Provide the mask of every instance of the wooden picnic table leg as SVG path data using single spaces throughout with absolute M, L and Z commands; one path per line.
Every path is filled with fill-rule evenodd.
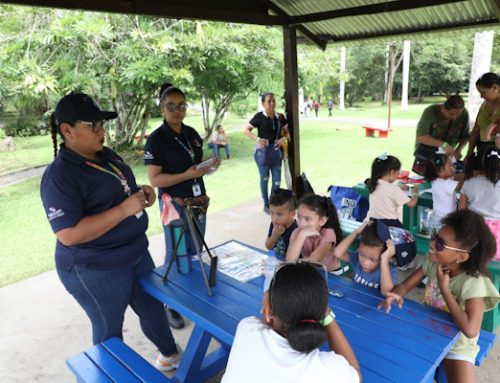
M 225 347 L 220 347 L 208 355 L 206 355 L 209 344 L 213 337 L 211 334 L 200 327 L 195 325 L 178 368 L 175 375 L 175 381 L 192 383 L 203 382 L 226 366 L 229 350 Z

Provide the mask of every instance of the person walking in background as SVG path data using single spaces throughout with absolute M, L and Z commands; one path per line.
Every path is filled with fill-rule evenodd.
M 57 238 L 55 257 L 58 276 L 67 290 L 81 306 L 91 321 L 93 343 L 98 344 L 112 337 L 124 338 L 122 332 L 125 311 L 129 304 L 139 317 L 142 331 L 160 351 L 155 366 L 162 371 L 169 371 L 178 367 L 182 352 L 176 345 L 161 303 L 145 292 L 138 282 L 140 278 L 153 270 L 155 266 L 148 250 L 148 241 L 146 234 L 148 219 L 145 209 L 153 205 L 156 197 L 153 188 L 147 185 L 139 186 L 131 170 L 115 152 L 104 146 L 105 131 L 104 122 L 117 117 L 117 113 L 102 111 L 88 95 L 81 93 L 71 93 L 59 101 L 51 118 L 51 130 L 55 159 L 45 170 L 41 184 L 41 196 L 48 219 Z M 64 140 L 57 152 L 57 134 Z
M 320 102 L 319 104 L 318 100 L 315 100 L 313 104 L 313 107 L 315 112 L 315 116 L 318 117 L 319 107 L 320 109 Z
M 328 102 L 328 109 L 329 113 L 328 116 L 330 117 L 332 116 L 333 106 L 334 108 L 334 103 L 332 99 L 329 99 Z
M 219 158 L 219 149 L 224 148 L 226 155 L 227 159 L 231 158 L 230 157 L 230 150 L 229 145 L 227 141 L 227 137 L 222 125 L 219 124 L 216 129 L 212 134 L 208 143 L 208 147 L 213 149 L 214 155 L 217 158 Z
M 268 188 L 269 174 L 271 173 L 272 178 L 271 193 L 275 190 L 280 187 L 281 177 L 281 166 L 282 162 L 279 151 L 287 141 L 290 141 L 290 135 L 288 129 L 288 123 L 283 114 L 276 112 L 276 101 L 273 93 L 264 93 L 261 97 L 262 105 L 264 110 L 255 114 L 253 118 L 248 122 L 244 128 L 244 134 L 253 141 L 255 142 L 254 157 L 259 172 L 260 180 L 260 187 L 261 195 L 264 205 L 264 212 L 269 213 L 269 192 Z M 276 153 L 268 153 L 267 147 L 275 148 Z M 253 128 L 257 128 L 257 134 L 252 133 Z M 269 155 L 275 155 L 274 159 Z

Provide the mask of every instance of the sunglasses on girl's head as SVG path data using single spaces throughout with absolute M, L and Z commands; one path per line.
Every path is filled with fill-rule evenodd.
M 442 250 L 447 249 L 461 252 L 465 252 L 469 253 L 469 251 L 468 250 L 447 246 L 442 238 L 437 235 L 437 233 L 433 233 L 432 239 L 434 242 L 435 249 L 439 252 L 444 251 Z

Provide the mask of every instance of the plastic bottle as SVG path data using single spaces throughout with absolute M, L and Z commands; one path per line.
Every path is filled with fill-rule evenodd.
M 274 272 L 276 267 L 279 262 L 276 257 L 275 255 L 275 251 L 273 250 L 269 250 L 268 255 L 264 261 L 264 279 L 263 290 L 264 292 L 268 290 L 274 275 Z

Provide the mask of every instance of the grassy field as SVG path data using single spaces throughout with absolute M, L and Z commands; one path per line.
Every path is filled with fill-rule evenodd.
M 301 122 L 301 168 L 305 172 L 317 193 L 325 193 L 329 185 L 352 185 L 368 177 L 371 162 L 373 158 L 385 151 L 397 156 L 403 162 L 403 168 L 407 169 L 411 166 L 415 129 L 396 126 L 387 139 L 365 138 L 364 132 L 359 125 L 339 124 L 326 121 L 316 121 L 311 118 Z M 0 286 L 13 283 L 48 270 L 53 269 L 53 253 L 55 242 L 40 202 L 39 191 L 40 176 L 21 183 L 0 189 L 0 237 L 4 240 L 0 249 Z M 253 144 L 240 132 L 246 119 L 232 117 L 227 119 L 224 124 L 228 133 L 232 154 L 231 160 L 224 160 L 218 172 L 205 178 L 207 189 L 211 199 L 210 213 L 235 206 L 246 201 L 259 198 L 258 173 L 253 158 Z M 27 138 L 18 141 L 16 151 L 12 153 L 2 153 L 0 159 L 2 166 L 21 167 L 50 162 L 52 155 L 51 143 L 48 136 Z M 161 232 L 161 228 L 158 218 L 158 209 L 155 205 L 149 210 L 150 220 L 149 235 Z M 145 168 L 139 158 L 130 162 L 139 183 L 147 183 Z M 201 127 L 200 117 L 193 116 L 186 119 L 186 123 L 195 127 Z M 151 126 L 156 128 L 161 120 L 153 120 Z M 204 150 L 208 157 L 212 150 Z M 423 105 L 418 105 L 418 110 L 422 109 Z

